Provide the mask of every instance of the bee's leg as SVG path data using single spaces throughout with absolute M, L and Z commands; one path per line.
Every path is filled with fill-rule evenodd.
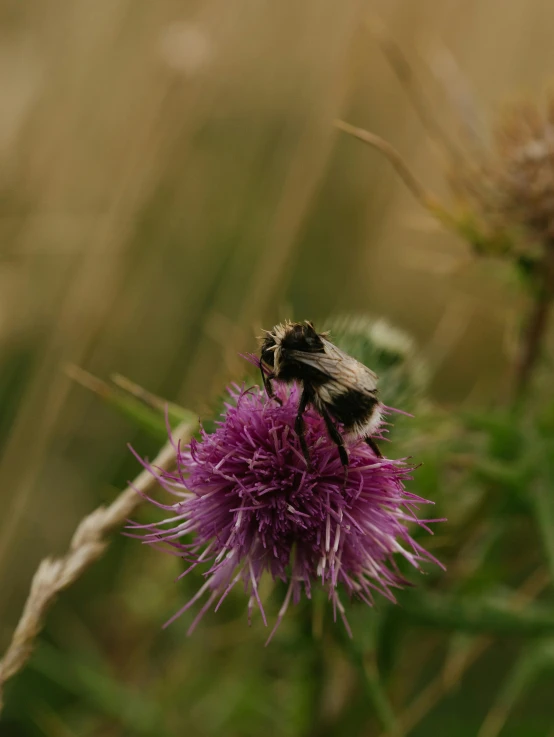
M 272 383 L 271 383 L 275 376 L 273 373 L 266 375 L 260 363 L 260 370 L 264 387 L 268 397 L 271 399 L 275 400 L 278 404 L 282 406 L 282 400 L 274 394 Z
M 303 415 L 304 412 L 311 399 L 310 393 L 304 388 L 301 397 L 297 412 L 295 423 L 295 431 L 298 436 L 303 454 L 304 456 L 309 470 L 313 469 L 312 468 L 309 451 L 305 436 L 305 425 Z
M 369 446 L 373 451 L 377 457 L 382 458 L 383 458 L 383 455 L 380 449 L 374 440 L 369 436 L 368 436 L 364 438 L 364 440 Z
M 343 466 L 347 469 L 349 462 L 348 453 L 345 446 L 343 437 L 335 425 L 328 411 L 323 407 L 319 407 L 318 409 L 324 420 L 331 440 L 337 445 L 340 458 Z

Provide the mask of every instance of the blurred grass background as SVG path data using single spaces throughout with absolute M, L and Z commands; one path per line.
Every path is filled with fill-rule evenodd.
M 444 408 L 492 406 L 507 377 L 507 355 L 524 299 L 502 265 L 475 262 L 466 245 L 429 222 L 380 155 L 332 129 L 337 116 L 386 136 L 433 190 L 444 193 L 441 160 L 363 19 L 376 13 L 413 63 L 444 126 L 456 128 L 457 113 L 437 75 L 449 53 L 465 77 L 486 127 L 498 105 L 520 93 L 538 95 L 552 79 L 554 8 L 547 0 L 293 1 L 209 0 L 203 2 L 96 0 L 5 1 L 0 10 L 0 445 L 0 645 L 6 645 L 20 612 L 32 574 L 42 556 L 63 551 L 78 520 L 99 503 L 110 499 L 139 470 L 125 443 L 153 456 L 156 445 L 63 375 L 63 365 L 71 361 L 104 378 L 116 371 L 206 417 L 226 381 L 242 376 L 239 351 L 253 350 L 259 330 L 286 316 L 322 322 L 334 314 L 352 311 L 384 315 L 416 337 L 433 369 L 432 395 Z M 248 629 L 239 596 L 186 640 L 184 621 L 163 632 L 159 626 L 197 584 L 174 585 L 177 563 L 116 536 L 107 556 L 57 603 L 31 666 L 9 687 L 3 735 L 227 735 L 378 734 L 353 672 L 331 637 L 321 649 L 312 647 L 307 606 L 291 613 L 270 649 L 263 649 L 260 622 Z M 494 645 L 456 689 L 427 712 L 408 734 L 477 735 L 518 645 L 504 639 Z M 406 630 L 403 637 L 407 655 L 391 688 L 400 712 L 439 670 L 444 637 L 437 631 Z M 503 735 L 553 735 L 552 679 L 542 681 L 517 709 Z M 518 560 L 507 538 L 491 575 L 519 584 Z M 353 616 L 356 635 L 367 628 L 358 606 Z M 312 677 L 326 666 L 326 679 Z

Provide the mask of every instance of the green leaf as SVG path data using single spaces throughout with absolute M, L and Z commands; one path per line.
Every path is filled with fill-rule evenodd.
M 517 493 L 526 485 L 530 475 L 530 470 L 522 464 L 515 464 L 504 461 L 498 461 L 488 458 L 482 459 L 476 458 L 474 462 L 473 471 L 475 475 L 479 479 L 502 487 L 506 490 Z
M 190 411 L 176 404 L 145 390 L 145 389 L 120 374 L 113 374 L 111 377 L 112 382 L 122 390 L 133 396 L 144 404 L 154 409 L 165 417 L 166 413 L 172 428 L 183 422 L 187 422 L 193 424 L 197 421 L 197 417 Z
M 491 412 L 487 413 L 469 412 L 463 412 L 461 418 L 469 428 L 486 433 L 488 437 L 488 453 L 495 458 L 508 461 L 512 461 L 521 455 L 525 437 L 522 433 L 512 414 L 504 412 Z
M 502 686 L 493 706 L 489 712 L 479 732 L 479 737 L 496 737 L 502 729 L 512 709 L 528 688 L 535 682 L 545 669 L 554 669 L 554 640 L 540 640 L 527 648 L 516 662 L 507 676 Z
M 66 374 L 79 384 L 92 391 L 104 401 L 160 442 L 167 441 L 166 406 L 169 423 L 172 429 L 185 420 L 193 426 L 197 424 L 197 418 L 190 412 L 151 394 L 120 376 L 116 378 L 129 394 L 121 391 L 75 365 L 70 365 L 66 367 Z
M 111 676 L 103 664 L 97 662 L 93 664 L 84 662 L 83 658 L 76 658 L 74 652 L 70 657 L 43 641 L 33 656 L 31 667 L 58 684 L 67 691 L 80 697 L 105 714 L 115 719 L 132 733 L 146 737 L 161 737 L 168 734 L 163 727 L 164 713 L 160 705 L 151 699 L 141 690 L 128 686 Z
M 549 473 L 547 478 L 543 477 L 539 477 L 536 481 L 532 490 L 532 501 L 537 525 L 540 535 L 546 559 L 552 580 L 554 580 L 554 481 Z
M 507 597 L 472 597 L 426 592 L 406 591 L 397 596 L 403 612 L 415 623 L 449 630 L 502 635 L 540 636 L 554 633 L 554 609 L 538 604 L 529 604 L 522 610 L 516 610 Z

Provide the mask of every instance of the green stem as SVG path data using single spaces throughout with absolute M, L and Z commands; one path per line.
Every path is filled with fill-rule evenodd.
M 372 705 L 379 722 L 387 737 L 401 737 L 402 733 L 400 726 L 395 716 L 394 711 L 379 675 L 375 658 L 374 651 L 364 653 L 354 640 L 344 638 L 343 642 L 344 648 L 358 672 L 365 693 Z
M 309 652 L 307 664 L 307 680 L 309 691 L 310 712 L 311 716 L 308 732 L 309 737 L 324 737 L 327 733 L 327 726 L 322 712 L 327 673 L 326 666 L 326 659 L 324 653 L 324 638 L 323 617 L 324 611 L 322 607 L 326 603 L 321 596 L 321 592 L 315 591 L 310 606 L 306 606 L 301 618 L 301 628 L 304 636 L 309 642 Z
M 552 581 L 554 581 L 554 500 L 552 492 L 552 486 L 548 484 L 546 479 L 540 477 L 535 485 L 532 495 L 532 500 L 536 522 L 542 541 L 544 553 Z
M 515 376 L 514 397 L 516 404 L 522 399 L 526 392 L 539 357 L 547 330 L 550 317 L 552 303 L 554 299 L 554 243 L 548 241 L 545 245 L 546 250 L 542 262 L 539 277 L 540 281 L 536 297 L 528 322 L 523 339 L 522 348 L 515 369 Z

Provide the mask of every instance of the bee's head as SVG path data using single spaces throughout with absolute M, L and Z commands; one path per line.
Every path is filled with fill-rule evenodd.
M 276 325 L 271 331 L 267 331 L 261 343 L 261 362 L 278 376 L 281 361 L 283 360 L 287 350 L 292 350 L 310 352 L 322 352 L 324 348 L 321 338 L 310 321 L 306 321 L 302 323 L 294 323 L 288 322 Z
M 311 352 L 320 352 L 324 350 L 323 344 L 320 334 L 317 333 L 312 323 L 306 320 L 304 323 L 294 323 L 287 325 L 285 333 L 282 339 L 283 347 L 292 350 Z

